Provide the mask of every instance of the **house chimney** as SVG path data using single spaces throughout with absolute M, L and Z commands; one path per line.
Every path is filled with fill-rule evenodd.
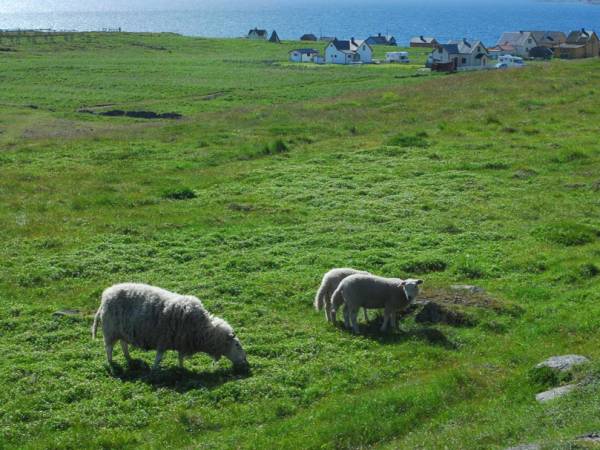
M 379 31 L 378 36 L 379 37 L 381 37 L 381 33 Z
M 357 45 L 355 41 L 354 37 L 350 37 L 352 38 L 350 40 L 353 45 Z

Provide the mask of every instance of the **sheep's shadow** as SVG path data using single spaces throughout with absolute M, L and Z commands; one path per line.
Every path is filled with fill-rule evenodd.
M 457 345 L 448 339 L 446 335 L 441 331 L 435 328 L 425 327 L 421 327 L 414 329 L 402 329 L 401 325 L 397 330 L 382 332 L 380 329 L 383 322 L 383 317 L 377 317 L 366 323 L 360 323 L 359 326 L 361 336 L 371 339 L 385 345 L 390 344 L 395 344 L 413 339 L 424 341 L 429 344 L 442 347 L 451 350 L 457 349 Z M 349 333 L 353 333 L 351 329 L 346 329 L 343 323 L 338 322 L 337 327 Z
M 230 367 L 220 367 L 215 370 L 192 371 L 185 368 L 179 368 L 178 366 L 166 367 L 162 367 L 157 370 L 153 370 L 145 361 L 137 359 L 132 359 L 131 363 L 124 366 L 113 362 L 112 368 L 108 369 L 112 376 L 119 379 L 123 382 L 143 382 L 151 386 L 156 389 L 161 388 L 166 388 L 180 393 L 184 393 L 194 389 L 213 389 L 231 381 L 247 378 L 251 376 L 251 370 L 241 371 L 236 370 Z

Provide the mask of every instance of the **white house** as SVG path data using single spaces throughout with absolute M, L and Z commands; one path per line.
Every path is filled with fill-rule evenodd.
M 325 50 L 325 62 L 331 64 L 371 63 L 373 50 L 369 44 L 364 41 L 357 41 L 353 38 L 350 40 L 339 40 L 335 39 L 328 44 Z
M 304 48 L 300 49 L 296 49 L 289 52 L 289 60 L 293 62 L 314 62 L 315 57 L 319 56 L 319 51 L 311 48 Z
M 266 40 L 268 39 L 268 35 L 267 30 L 254 28 L 249 31 L 247 37 L 248 39 L 257 40 Z
M 537 47 L 538 43 L 533 33 L 528 31 L 521 31 L 517 32 L 504 32 L 498 42 L 496 46 L 504 46 L 511 45 L 514 49 L 513 55 L 527 58 L 531 49 Z
M 488 50 L 481 41 L 470 42 L 465 39 L 458 41 L 451 41 L 447 44 L 441 44 L 431 52 L 431 60 L 435 68 L 435 64 L 446 65 L 452 65 L 454 70 L 466 70 L 483 69 L 489 67 L 490 58 Z

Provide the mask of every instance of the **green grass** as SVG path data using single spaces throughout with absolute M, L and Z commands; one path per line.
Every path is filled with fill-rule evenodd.
M 186 38 L 174 35 L 93 34 L 70 42 L 22 42 L 0 56 L 0 347 L 0 448 L 27 448 L 503 448 L 517 443 L 542 442 L 550 448 L 568 448 L 574 436 L 599 430 L 600 199 L 600 146 L 597 141 L 600 60 L 535 64 L 525 70 L 415 77 L 418 64 L 339 67 L 287 63 L 287 51 L 300 45 Z M 153 354 L 133 350 L 137 365 L 127 368 L 118 349 L 116 375 L 109 375 L 101 342 L 90 340 L 91 319 L 103 288 L 120 281 L 147 282 L 201 298 L 209 310 L 231 322 L 247 351 L 253 370 L 249 376 L 235 375 L 226 361 L 213 366 L 208 356 L 197 355 L 177 370 L 175 354 L 168 354 L 159 374 L 148 371 Z M 334 266 L 354 266 L 384 275 L 425 278 L 423 297 L 448 294 L 451 283 L 474 283 L 487 289 L 484 298 L 458 305 L 472 320 L 471 326 L 424 325 L 407 316 L 398 332 L 383 336 L 377 332 L 378 318 L 357 337 L 330 325 L 311 306 L 322 273 Z M 588 381 L 583 390 L 555 403 L 538 406 L 533 394 L 565 379 L 531 375 L 531 368 L 547 356 L 580 352 L 594 361 L 573 376 Z M 80 113 L 81 108 L 182 113 L 181 120 L 151 120 Z M 57 317 L 51 313 L 62 308 L 80 309 L 81 316 Z M 424 51 L 410 56 L 424 62 Z

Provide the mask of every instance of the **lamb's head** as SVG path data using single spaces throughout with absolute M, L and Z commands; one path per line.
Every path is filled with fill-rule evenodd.
M 419 287 L 423 282 L 423 280 L 417 279 L 407 279 L 402 282 L 402 285 L 407 299 L 409 303 L 413 303 L 419 293 Z
M 213 323 L 222 337 L 221 350 L 221 354 L 229 359 L 234 364 L 234 369 L 239 370 L 239 369 L 246 370 L 250 367 L 245 353 L 240 342 L 230 325 L 225 321 L 216 317 L 212 318 Z
M 233 332 L 229 337 L 229 343 L 227 351 L 223 354 L 234 364 L 234 369 L 239 370 L 249 370 L 249 365 L 246 354 L 238 338 L 237 338 Z

